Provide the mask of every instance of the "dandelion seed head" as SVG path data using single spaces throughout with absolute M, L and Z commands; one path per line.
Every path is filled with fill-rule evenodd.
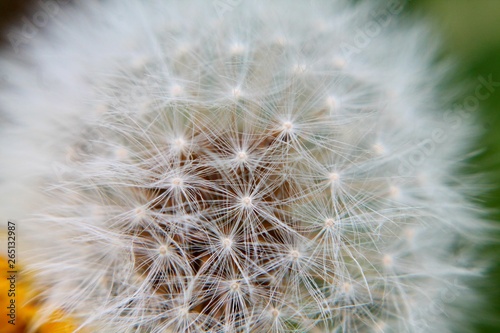
M 174 138 L 173 144 L 176 149 L 181 150 L 186 147 L 186 140 L 184 138 L 180 137 L 175 139 Z
M 133 212 L 135 220 L 140 220 L 144 218 L 145 218 L 146 214 L 146 210 L 142 207 L 136 207 Z
M 349 55 L 349 45 L 384 6 L 366 0 L 354 5 L 347 1 L 244 1 L 219 14 L 216 1 L 106 0 L 78 3 L 78 10 L 64 10 L 56 23 L 47 25 L 47 37 L 41 37 L 16 57 L 43 67 L 54 83 L 48 87 L 33 87 L 35 69 L 5 59 L 0 65 L 16 79 L 11 93 L 0 91 L 0 106 L 14 122 L 1 135 L 14 145 L 0 145 L 0 156 L 10 164 L 0 168 L 2 211 L 21 219 L 38 250 L 30 257 L 45 298 L 54 308 L 66 309 L 86 328 L 96 332 L 156 332 L 185 333 L 209 332 L 258 333 L 373 332 L 378 327 L 391 332 L 431 333 L 414 323 L 428 319 L 427 305 L 436 301 L 447 280 L 460 277 L 471 262 L 460 268 L 454 248 L 455 240 L 468 237 L 478 221 L 473 205 L 466 204 L 469 185 L 458 184 L 454 164 L 464 156 L 467 141 L 474 131 L 465 126 L 457 132 L 440 116 L 447 101 L 440 100 L 440 76 L 430 52 L 420 52 L 431 44 L 419 24 L 405 26 L 392 18 L 370 42 Z M 419 155 L 414 142 L 426 142 L 438 128 L 451 139 Z M 442 323 L 431 332 L 448 333 L 454 320 L 442 315 Z M 88 207 L 102 207 L 97 215 Z M 62 171 L 54 174 L 54 161 Z

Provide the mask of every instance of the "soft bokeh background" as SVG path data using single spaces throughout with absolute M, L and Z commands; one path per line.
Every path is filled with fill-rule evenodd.
M 494 82 L 500 82 L 500 0 L 408 0 L 407 13 L 417 12 L 432 21 L 436 33 L 441 35 L 443 44 L 444 56 L 454 58 L 459 64 L 455 78 L 456 84 L 476 82 L 479 75 L 487 78 L 491 74 Z M 470 160 L 473 171 L 487 174 L 486 182 L 491 189 L 481 197 L 481 204 L 490 209 L 488 217 L 500 226 L 500 176 L 500 86 L 488 99 L 481 101 L 477 121 L 480 127 L 484 128 L 484 134 L 476 144 L 482 154 Z M 470 314 L 477 318 L 475 333 L 500 333 L 500 238 L 492 234 L 492 239 L 496 238 L 499 245 L 476 244 L 482 249 L 481 259 L 495 263 L 487 273 L 487 279 L 475 284 L 476 288 L 490 301 L 483 307 L 472 305 Z M 0 0 L 0 30 L 7 31 L 9 24 L 20 20 L 32 4 L 37 2 L 32 0 Z M 0 41 L 4 47 L 10 47 L 4 34 Z
M 476 83 L 479 76 L 487 77 L 492 74 L 493 81 L 500 82 L 500 0 L 420 0 L 410 2 L 407 10 L 423 12 L 433 22 L 436 33 L 441 34 L 445 55 L 455 58 L 460 63 L 455 80 Z M 477 144 L 477 149 L 483 151 L 480 155 L 470 161 L 472 168 L 487 175 L 485 181 L 490 188 L 489 192 L 481 197 L 482 204 L 490 209 L 488 217 L 500 226 L 500 90 L 499 86 L 489 98 L 481 102 L 478 112 L 478 123 L 484 130 L 484 134 Z M 489 270 L 487 280 L 476 283 L 476 287 L 490 301 L 484 307 L 478 306 L 472 306 L 472 310 L 476 319 L 476 332 L 487 333 L 500 333 L 500 245 L 490 245 L 478 244 L 482 249 L 481 257 L 494 263 L 493 267 Z M 499 244 L 499 237 L 492 233 L 492 238 Z

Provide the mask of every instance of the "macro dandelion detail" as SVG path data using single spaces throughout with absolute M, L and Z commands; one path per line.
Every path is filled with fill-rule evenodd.
M 457 281 L 471 271 L 470 263 L 463 258 L 456 243 L 481 226 L 467 198 L 469 186 L 455 176 L 474 130 L 468 126 L 452 130 L 445 116 L 447 102 L 439 87 L 445 69 L 434 63 L 434 44 L 422 25 L 406 26 L 397 19 L 403 3 L 388 6 L 342 1 L 242 1 L 222 8 L 214 1 L 109 1 L 90 1 L 67 8 L 20 54 L 27 66 L 5 56 L 0 67 L 8 73 L 16 92 L 2 90 L 0 102 L 10 123 L 5 129 L 0 154 L 9 163 L 1 168 L 5 214 L 20 220 L 34 245 L 25 244 L 29 267 L 35 271 L 45 304 L 70 314 L 83 328 L 98 332 L 448 332 L 452 324 L 451 313 L 441 309 L 443 290 L 454 295 L 465 292 Z M 32 86 L 24 81 L 40 77 L 44 79 Z

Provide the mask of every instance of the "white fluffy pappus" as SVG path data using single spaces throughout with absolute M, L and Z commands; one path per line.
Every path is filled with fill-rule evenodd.
M 472 272 L 457 253 L 457 239 L 466 239 L 482 226 L 465 194 L 473 185 L 457 182 L 456 173 L 474 131 L 465 124 L 457 131 L 443 117 L 445 103 L 438 88 L 443 70 L 433 65 L 434 52 L 425 28 L 397 22 L 404 2 L 393 1 L 389 6 L 343 1 L 87 1 L 56 12 L 44 32 L 13 53 L 3 52 L 0 68 L 6 74 L 8 86 L 0 92 L 0 102 L 7 122 L 2 129 L 0 148 L 1 218 L 18 220 L 26 238 L 23 259 L 36 271 L 47 307 L 62 308 L 93 332 L 250 332 L 449 332 L 456 319 L 447 307 L 450 294 L 458 296 L 467 293 L 457 281 Z

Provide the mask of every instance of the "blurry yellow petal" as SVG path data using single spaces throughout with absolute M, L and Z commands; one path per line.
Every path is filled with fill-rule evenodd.
M 10 303 L 11 299 L 15 299 L 16 309 L 16 315 L 15 326 L 2 321 L 0 325 L 0 333 L 23 333 L 28 332 L 29 325 L 40 325 L 35 333 L 69 333 L 74 332 L 77 327 L 71 319 L 72 318 L 65 317 L 63 311 L 56 311 L 50 315 L 48 319 L 40 324 L 38 320 L 43 309 L 43 302 L 34 303 L 29 301 L 36 295 L 32 287 L 29 276 L 22 276 L 20 268 L 17 268 L 15 298 L 11 297 L 5 292 L 0 292 L 0 305 L 4 310 Z M 3 273 L 0 283 L 0 290 L 5 291 L 9 290 L 10 286 L 10 282 L 6 278 L 5 274 L 9 270 L 7 258 L 0 256 L 0 268 Z

